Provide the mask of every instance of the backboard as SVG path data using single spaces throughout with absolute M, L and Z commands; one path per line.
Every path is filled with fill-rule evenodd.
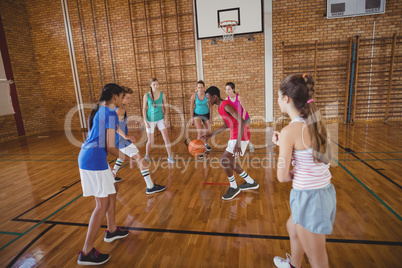
M 197 39 L 215 38 L 222 37 L 223 33 L 222 29 L 219 28 L 219 23 L 228 20 L 234 20 L 238 22 L 238 24 L 234 33 L 236 35 L 259 33 L 263 32 L 263 0 L 194 0 L 195 4 L 197 35 Z

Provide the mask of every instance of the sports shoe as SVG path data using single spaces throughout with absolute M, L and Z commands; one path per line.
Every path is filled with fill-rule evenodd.
M 278 256 L 274 257 L 273 261 L 274 261 L 275 266 L 279 268 L 288 268 L 292 267 L 290 265 L 291 257 L 287 252 L 286 254 L 286 259 L 283 258 Z
M 239 186 L 240 190 L 244 191 L 245 190 L 257 189 L 259 188 L 259 184 L 254 180 L 254 183 L 251 184 L 246 182 Z
M 117 239 L 123 238 L 129 235 L 129 231 L 128 230 L 124 230 L 117 226 L 116 230 L 113 232 L 112 233 L 107 230 L 105 232 L 105 236 L 104 241 L 107 242 L 111 242 Z
M 149 155 L 145 155 L 144 158 L 145 161 L 148 162 L 150 161 Z
M 119 177 L 115 177 L 115 182 L 121 182 L 121 178 Z
M 204 155 L 202 154 L 197 158 L 202 159 L 204 159 Z
M 155 184 L 154 185 L 152 188 L 147 188 L 146 190 L 146 194 L 152 194 L 164 191 L 166 188 L 166 186 L 163 186 Z
M 250 152 L 254 152 L 255 150 L 256 149 L 252 146 L 254 145 L 249 144 L 249 150 Z
M 169 156 L 168 159 L 167 159 L 170 164 L 174 164 L 175 162 L 175 161 L 172 156 Z
M 100 265 L 105 263 L 109 260 L 110 256 L 109 254 L 103 254 L 98 251 L 94 248 L 86 255 L 81 251 L 80 250 L 79 255 L 77 263 L 80 265 Z
M 205 144 L 206 151 L 211 151 L 212 148 L 207 144 Z
M 225 195 L 223 196 L 222 197 L 223 200 L 228 200 L 232 199 L 237 195 L 239 194 L 241 190 L 240 189 L 239 187 L 235 188 L 229 187 Z

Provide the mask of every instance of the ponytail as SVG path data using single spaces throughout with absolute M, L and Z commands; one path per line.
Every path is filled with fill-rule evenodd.
M 105 86 L 101 92 L 101 96 L 99 100 L 99 101 L 93 110 L 92 110 L 88 120 L 89 122 L 89 130 L 91 130 L 93 126 L 93 119 L 95 116 L 100 107 L 101 103 L 104 101 L 109 101 L 115 95 L 120 95 L 123 91 L 123 89 L 119 86 L 116 84 L 110 83 L 106 85 Z
M 91 130 L 93 125 L 93 119 L 98 110 L 99 110 L 101 101 L 99 101 L 95 107 L 91 112 L 88 120 L 89 124 L 89 130 Z
M 315 161 L 320 161 L 325 163 L 329 163 L 332 157 L 332 153 L 329 141 L 329 135 L 326 127 L 322 119 L 321 113 L 314 101 L 313 97 L 315 92 L 314 85 L 314 79 L 310 74 L 304 73 L 306 74 L 295 74 L 287 76 L 280 84 L 280 89 L 283 95 L 287 95 L 292 99 L 296 109 L 300 111 L 301 117 L 305 119 L 307 124 L 310 135 L 312 139 L 313 156 Z
M 153 82 L 158 81 L 156 78 L 152 78 L 150 81 L 150 87 L 151 99 L 153 102 L 153 107 L 156 107 L 156 104 L 152 89 L 152 86 L 151 86 Z

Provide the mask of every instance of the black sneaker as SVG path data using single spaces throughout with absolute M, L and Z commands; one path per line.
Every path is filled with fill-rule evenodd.
M 119 177 L 115 177 L 115 182 L 121 182 L 121 178 Z
M 111 242 L 117 239 L 123 238 L 129 235 L 129 231 L 128 230 L 124 230 L 117 226 L 117 229 L 113 232 L 112 233 L 107 230 L 105 232 L 105 236 L 104 241 L 107 242 Z
M 202 153 L 199 157 L 199 159 L 204 159 L 204 155 Z
M 101 265 L 105 263 L 109 260 L 110 256 L 109 254 L 103 254 L 98 251 L 94 248 L 86 255 L 81 251 L 80 250 L 79 255 L 77 263 L 80 265 Z
M 212 148 L 207 144 L 205 144 L 206 151 L 211 151 Z
M 228 200 L 232 199 L 239 194 L 241 190 L 240 189 L 239 187 L 235 188 L 229 187 L 225 195 L 223 196 L 222 197 L 223 200 Z
M 147 188 L 146 190 L 146 194 L 153 194 L 155 193 L 164 191 L 166 188 L 166 186 L 163 186 L 155 184 L 154 185 L 152 188 Z
M 254 183 L 251 184 L 246 182 L 239 186 L 240 190 L 244 191 L 245 190 L 257 189 L 259 188 L 259 184 L 254 180 Z

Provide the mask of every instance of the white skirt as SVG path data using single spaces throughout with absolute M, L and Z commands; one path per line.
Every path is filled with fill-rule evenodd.
M 99 197 L 101 198 L 106 197 L 111 194 L 115 194 L 116 192 L 114 184 L 115 180 L 112 172 L 109 166 L 109 168 L 105 170 L 86 170 L 80 169 L 81 183 L 83 191 L 83 197 L 92 196 Z

